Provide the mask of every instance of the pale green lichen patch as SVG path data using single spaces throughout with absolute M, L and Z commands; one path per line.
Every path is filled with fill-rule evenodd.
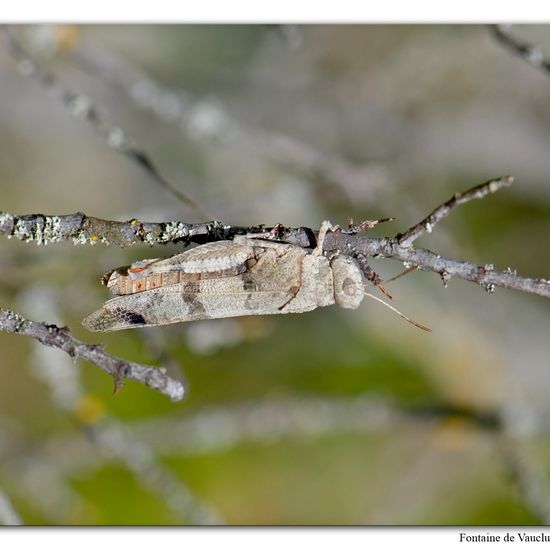
M 95 244 L 99 241 L 97 239 L 93 240 L 87 232 L 83 230 L 79 230 L 72 234 L 72 241 L 74 245 L 80 245 Z
M 9 240 L 13 236 L 12 233 L 14 225 L 14 216 L 8 213 L 4 212 L 0 212 L 0 233 L 6 235 Z
M 169 222 L 164 225 L 164 229 L 160 234 L 158 238 L 157 242 L 169 242 L 178 239 L 185 239 L 189 237 L 189 230 L 186 224 L 179 222 Z
M 74 245 L 95 245 L 99 243 L 108 245 L 112 243 L 107 236 L 103 235 L 99 236 L 95 235 L 90 235 L 86 230 L 80 230 L 72 234 L 71 238 Z
M 44 220 L 41 216 L 37 218 L 35 223 L 29 227 L 29 230 L 32 235 L 32 239 L 38 244 L 36 245 L 41 245 L 43 241 L 44 225 Z
M 58 216 L 46 216 L 44 219 L 44 225 L 42 235 L 42 241 L 37 243 L 46 245 L 50 243 L 54 243 L 62 241 L 63 237 L 61 233 L 61 218 Z
M 33 224 L 28 222 L 23 219 L 18 219 L 15 224 L 13 230 L 13 236 L 20 240 L 26 242 L 30 242 L 35 240 L 35 231 L 33 231 Z
M 44 216 L 38 215 L 19 219 L 7 213 L 0 213 L 0 227 L 5 234 L 7 234 L 8 238 L 14 237 L 25 242 L 35 242 L 39 245 L 45 245 L 54 242 L 58 242 L 63 240 L 63 236 L 61 233 L 61 218 L 57 216 Z
M 6 212 L 0 212 L 0 227 L 13 224 L 14 216 Z
M 13 332 L 21 332 L 27 329 L 32 323 L 20 315 L 16 313 L 11 310 L 5 310 L 6 314 L 6 319 L 9 324 L 13 326 Z
M 111 244 L 111 241 L 106 234 L 98 232 L 100 231 L 91 232 L 88 228 L 84 229 L 80 229 L 71 233 L 71 238 L 73 245 L 94 245 L 100 243 L 108 245 Z
M 144 242 L 152 246 L 152 245 L 156 244 L 160 241 L 159 240 L 155 234 L 154 232 L 143 231 L 142 237 L 143 241 Z

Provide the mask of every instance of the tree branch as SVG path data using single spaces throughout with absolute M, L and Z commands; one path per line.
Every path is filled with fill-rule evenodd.
M 184 393 L 184 388 L 181 382 L 174 380 L 167 375 L 165 369 L 133 363 L 107 353 L 101 346 L 83 343 L 72 336 L 68 328 L 29 320 L 10 310 L 0 309 L 0 331 L 29 336 L 48 346 L 59 348 L 67 353 L 73 358 L 82 358 L 94 364 L 112 376 L 115 381 L 115 391 L 121 387 L 121 378 L 137 381 L 169 397 L 174 401 L 182 400 Z
M 550 75 L 550 62 L 545 58 L 543 53 L 540 49 L 518 39 L 511 34 L 511 25 L 490 25 L 489 28 L 496 40 L 507 49 L 534 67 Z
M 101 109 L 95 105 L 89 96 L 69 89 L 60 84 L 56 75 L 49 71 L 34 57 L 26 50 L 7 26 L 0 26 L 0 31 L 4 30 L 4 34 L 9 53 L 18 63 L 18 69 L 22 75 L 35 81 L 48 92 L 59 100 L 72 116 L 85 121 L 97 131 L 111 148 L 124 155 L 143 170 L 158 184 L 204 219 L 208 219 L 211 215 L 186 193 L 173 185 L 163 177 L 157 167 L 146 152 L 135 144 L 131 138 L 119 127 L 111 123 Z
M 265 233 L 267 237 L 275 238 L 304 247 L 315 247 L 315 236 L 313 231 L 307 227 L 293 228 L 286 228 L 280 225 L 270 229 L 263 225 L 253 226 L 236 226 L 217 221 L 194 223 L 187 223 L 179 221 L 163 222 L 145 222 L 135 219 L 123 222 L 100 219 L 80 213 L 65 215 L 52 215 L 34 214 L 18 216 L 5 212 L 0 212 L 0 234 L 9 238 L 14 237 L 25 242 L 36 242 L 39 246 L 66 241 L 71 242 L 76 245 L 92 245 L 100 242 L 104 244 L 125 247 L 141 243 L 150 244 L 182 243 L 186 246 L 191 243 L 200 244 L 207 242 L 232 239 L 236 235 Z
M 366 185 L 371 197 L 381 184 L 381 168 L 375 163 L 357 164 L 338 155 L 319 150 L 295 137 L 277 131 L 248 126 L 244 121 L 235 119 L 219 102 L 194 99 L 187 90 L 173 90 L 163 86 L 119 55 L 100 47 L 80 42 L 73 52 L 72 58 L 81 70 L 117 85 L 137 107 L 148 110 L 166 122 L 173 123 L 189 138 L 196 141 L 207 140 L 220 141 L 229 146 L 237 144 L 272 162 L 278 163 L 295 172 L 305 173 L 310 176 L 323 178 L 342 189 L 349 197 L 349 190 L 360 187 L 364 192 Z M 201 121 L 208 117 L 208 125 Z
M 496 271 L 492 264 L 478 265 L 459 260 L 444 257 L 426 249 L 417 249 L 410 247 L 402 247 L 399 243 L 397 238 L 376 238 L 352 236 L 341 233 L 333 233 L 328 235 L 325 241 L 325 250 L 330 251 L 344 251 L 353 249 L 368 256 L 390 258 L 402 261 L 409 267 L 415 266 L 419 269 L 439 273 L 446 287 L 449 280 L 454 277 L 474 282 L 482 286 L 491 293 L 498 287 L 512 289 L 545 297 L 550 297 L 550 281 L 542 278 L 536 279 L 519 276 L 509 268 L 502 272 Z
M 310 249 L 316 245 L 316 231 L 306 227 L 288 228 L 279 224 L 273 227 L 259 226 L 235 226 L 217 221 L 192 224 L 177 221 L 153 223 L 135 219 L 125 222 L 111 221 L 87 216 L 81 213 L 62 216 L 51 216 L 39 214 L 17 216 L 0 211 L 0 235 L 17 238 L 24 241 L 45 244 L 70 241 L 76 244 L 94 244 L 98 242 L 120 246 L 128 246 L 140 243 L 154 244 L 177 243 L 190 244 L 232 239 L 236 235 L 261 234 L 264 238 L 286 242 Z M 382 257 L 395 259 L 422 270 L 439 273 L 446 287 L 449 280 L 454 277 L 477 283 L 492 293 L 496 287 L 513 289 L 550 298 L 550 281 L 542 278 L 537 279 L 518 276 L 516 272 L 509 268 L 502 272 L 496 271 L 491 264 L 479 265 L 444 257 L 429 250 L 413 247 L 412 243 L 421 236 L 430 232 L 436 224 L 458 206 L 475 199 L 480 199 L 512 183 L 513 178 L 506 176 L 476 186 L 466 192 L 457 194 L 436 209 L 428 216 L 405 232 L 394 237 L 377 238 L 357 235 L 356 229 L 328 232 L 324 242 L 325 251 L 355 256 L 362 254 L 368 257 Z

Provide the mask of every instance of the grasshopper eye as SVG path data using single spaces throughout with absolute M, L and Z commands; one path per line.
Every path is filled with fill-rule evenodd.
M 362 301 L 364 297 L 363 278 L 360 270 L 356 263 L 351 258 L 339 256 L 332 261 L 331 265 L 333 276 L 335 303 L 343 308 L 354 309 L 358 307 Z

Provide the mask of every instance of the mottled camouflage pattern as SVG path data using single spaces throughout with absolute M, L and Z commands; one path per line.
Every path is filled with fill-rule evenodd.
M 116 297 L 106 302 L 102 308 L 85 318 L 82 324 L 91 331 L 109 331 L 198 320 L 240 316 L 306 312 L 321 306 L 336 304 L 346 308 L 357 308 L 363 299 L 363 282 L 361 273 L 354 261 L 346 257 L 337 257 L 329 261 L 322 253 L 322 243 L 312 252 L 294 245 L 238 236 L 234 241 L 209 243 L 166 259 L 143 260 L 106 274 L 103 280 Z

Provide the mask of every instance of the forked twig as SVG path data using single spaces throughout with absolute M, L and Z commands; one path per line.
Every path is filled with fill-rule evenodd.
M 235 226 L 217 221 L 192 224 L 179 221 L 154 223 L 141 221 L 136 219 L 125 222 L 111 221 L 87 216 L 81 213 L 62 216 L 35 214 L 19 216 L 0 211 L 0 235 L 38 244 L 47 244 L 65 241 L 86 245 L 99 243 L 128 246 L 140 243 L 154 244 L 179 243 L 185 245 L 232 239 L 236 235 L 264 233 L 265 238 L 287 242 L 301 247 L 312 248 L 316 245 L 315 231 L 307 227 L 288 228 L 279 224 L 274 227 L 260 226 Z M 439 274 L 446 284 L 453 277 L 475 282 L 491 293 L 497 287 L 513 289 L 550 298 L 550 280 L 522 277 L 509 268 L 502 272 L 495 270 L 492 264 L 478 265 L 442 256 L 427 249 L 415 248 L 412 243 L 458 206 L 474 199 L 482 198 L 512 183 L 512 177 L 505 176 L 474 187 L 466 192 L 455 195 L 404 234 L 385 238 L 362 236 L 341 231 L 328 232 L 324 242 L 324 251 L 356 256 L 391 258 L 425 271 L 432 271 Z
M 400 260 L 408 267 L 439 273 L 446 287 L 449 280 L 454 277 L 477 283 L 491 293 L 498 287 L 513 289 L 550 298 L 550 281 L 542 278 L 529 278 L 518 276 L 516 272 L 509 268 L 502 272 L 495 270 L 492 264 L 478 265 L 459 260 L 444 257 L 426 249 L 414 248 L 412 245 L 417 238 L 432 231 L 434 226 L 458 206 L 475 199 L 483 198 L 505 186 L 510 186 L 514 179 L 508 175 L 476 186 L 465 192 L 457 194 L 434 210 L 431 214 L 405 232 L 394 237 L 380 239 L 347 235 L 342 232 L 329 233 L 325 240 L 325 250 L 330 251 L 351 251 L 369 256 L 385 257 Z

